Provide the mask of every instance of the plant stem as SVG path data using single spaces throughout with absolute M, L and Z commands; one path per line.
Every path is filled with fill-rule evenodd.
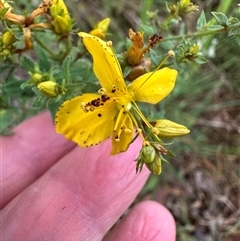
M 48 48 L 47 47 L 44 43 L 43 45 L 43 42 L 38 39 L 38 37 L 34 36 L 34 40 L 45 50 L 52 56 L 55 56 L 55 53 L 53 52 Z
M 193 33 L 186 34 L 175 36 L 167 37 L 163 39 L 166 41 L 179 40 L 183 38 L 185 38 L 200 37 L 205 36 L 212 35 L 225 32 L 226 31 L 227 31 L 225 27 L 223 27 L 221 28 L 212 30 L 202 31 L 197 32 Z

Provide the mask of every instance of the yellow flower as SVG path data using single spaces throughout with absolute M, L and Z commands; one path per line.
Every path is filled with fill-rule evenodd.
M 93 35 L 102 39 L 104 39 L 110 23 L 110 19 L 108 18 L 106 18 L 104 19 L 97 23 L 97 24 L 92 31 L 89 32 L 89 34 Z
M 105 42 L 97 37 L 82 32 L 78 35 L 83 38 L 83 42 L 93 58 L 93 69 L 102 87 L 97 94 L 88 93 L 74 98 L 63 103 L 57 112 L 55 121 L 57 133 L 63 134 L 66 138 L 76 142 L 79 146 L 86 147 L 98 144 L 111 136 L 112 140 L 112 155 L 116 154 L 120 152 L 126 151 L 136 134 L 141 133 L 138 123 L 140 119 L 150 128 L 152 128 L 151 124 L 146 119 L 136 104 L 136 101 L 156 104 L 168 95 L 174 87 L 177 75 L 177 71 L 173 69 L 167 68 L 144 74 L 139 77 L 127 86 L 125 83 L 119 63 L 111 47 L 111 42 Z
M 9 47 L 9 49 L 16 40 L 16 37 L 15 36 L 12 32 L 8 31 L 6 31 L 2 36 L 2 42 L 3 44 L 6 48 Z

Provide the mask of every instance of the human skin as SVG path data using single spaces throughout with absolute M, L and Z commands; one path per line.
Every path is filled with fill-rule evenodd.
M 144 168 L 141 173 L 135 174 L 135 163 L 134 161 L 137 157 L 142 144 L 140 138 L 131 144 L 127 152 L 113 156 L 109 156 L 111 145 L 109 140 L 105 141 L 97 146 L 86 148 L 79 147 L 67 140 L 62 136 L 55 133 L 54 126 L 49 113 L 45 112 L 29 119 L 17 126 L 14 130 L 14 135 L 1 138 L 1 235 L 2 240 L 27 241 L 52 241 L 71 240 L 96 241 L 101 240 L 108 241 L 112 240 L 137 241 L 145 240 L 174 241 L 176 232 L 174 219 L 168 210 L 159 203 L 152 201 L 143 201 L 133 207 L 130 211 L 126 211 L 144 185 L 149 175 L 149 171 Z M 122 215 L 122 220 L 118 221 Z

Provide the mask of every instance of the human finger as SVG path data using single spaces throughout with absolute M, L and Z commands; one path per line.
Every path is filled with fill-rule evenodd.
M 23 122 L 14 129 L 14 135 L 5 137 L 1 137 L 2 159 L 2 163 L 1 167 L 2 171 L 1 198 L 1 209 L 16 195 L 33 182 L 64 155 L 76 146 L 71 142 L 66 140 L 64 137 L 55 133 L 53 122 L 49 112 L 44 112 Z
M 144 201 L 135 206 L 120 222 L 107 234 L 103 241 L 144 241 L 148 240 L 161 241 L 174 241 L 176 234 L 176 228 L 174 219 L 170 212 L 163 206 L 159 203 L 152 201 Z
M 136 164 L 134 161 L 137 157 L 141 147 L 142 141 L 138 138 L 129 148 L 126 152 L 113 156 L 109 156 L 111 146 L 110 139 L 97 146 L 86 148 L 77 147 L 67 154 L 32 184 L 11 201 L 3 210 L 3 237 L 9 237 L 10 234 L 17 240 L 67 240 L 102 240 L 103 236 L 113 225 L 134 200 L 148 178 L 149 171 L 144 168 L 140 174 L 136 174 L 134 170 Z

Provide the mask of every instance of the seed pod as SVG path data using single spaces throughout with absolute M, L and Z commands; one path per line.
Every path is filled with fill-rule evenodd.
M 2 38 L 2 42 L 5 47 L 11 47 L 11 46 L 16 40 L 15 35 L 9 31 L 7 31 L 3 34 Z
M 132 81 L 139 77 L 140 76 L 150 71 L 151 67 L 151 60 L 146 58 L 142 58 L 139 65 L 132 67 L 131 71 L 130 72 L 126 78 L 128 81 Z
M 58 15 L 59 16 L 56 16 L 52 22 L 52 24 L 56 33 L 59 34 L 63 34 L 67 32 L 68 32 L 68 31 L 70 27 L 70 22 L 63 17 Z
M 184 126 L 166 119 L 159 119 L 154 122 L 150 123 L 155 127 L 158 128 L 159 132 L 158 136 L 161 137 L 168 137 L 170 138 L 185 135 L 189 133 L 191 131 Z
M 153 146 L 149 145 L 147 146 L 143 146 L 142 149 L 141 156 L 143 160 L 145 163 L 149 163 L 153 162 L 156 155 L 156 152 Z
M 59 90 L 59 86 L 56 82 L 50 81 L 45 81 L 38 84 L 38 89 L 46 96 L 50 98 L 54 98 L 54 97 L 58 96 L 59 92 L 60 92 Z

